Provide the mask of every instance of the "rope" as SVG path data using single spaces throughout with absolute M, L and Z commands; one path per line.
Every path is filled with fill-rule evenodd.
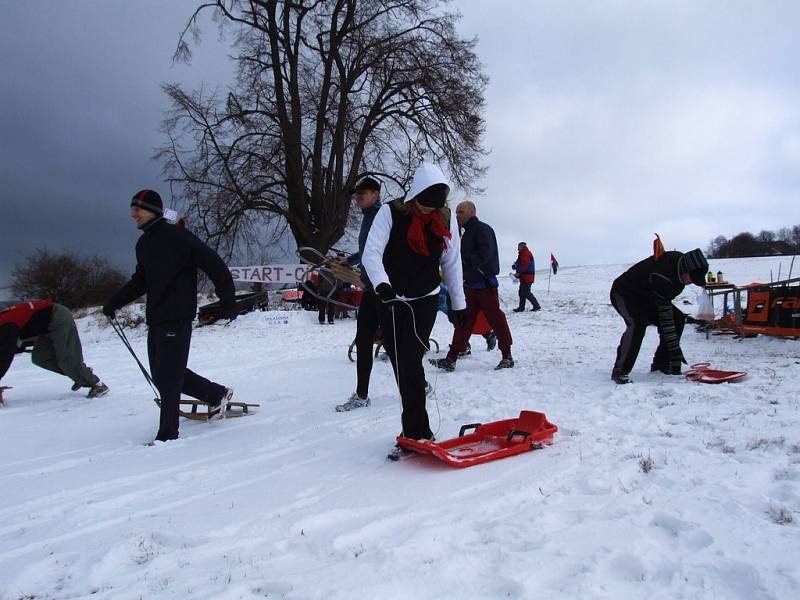
M 113 329 L 133 357 L 140 369 L 143 375 L 154 393 L 156 398 L 160 397 L 155 384 L 151 376 L 139 359 L 132 347 L 120 323 L 114 318 L 107 317 Z
M 412 326 L 415 336 L 426 352 L 430 352 L 430 347 L 421 340 L 416 327 L 415 313 L 413 307 L 407 300 L 400 298 L 395 298 L 383 304 L 390 304 L 390 308 L 392 315 L 392 322 L 393 342 L 396 368 L 395 373 L 396 383 L 398 387 L 398 391 L 400 391 L 399 378 L 399 357 L 397 345 L 397 331 L 395 317 L 395 312 L 393 303 L 398 302 L 406 305 L 411 312 L 412 320 Z M 436 406 L 438 423 L 435 432 L 433 432 L 434 438 L 439 433 L 442 423 L 441 414 L 438 403 L 438 397 L 436 393 L 436 385 L 438 378 L 438 369 L 432 387 L 432 394 L 435 406 Z

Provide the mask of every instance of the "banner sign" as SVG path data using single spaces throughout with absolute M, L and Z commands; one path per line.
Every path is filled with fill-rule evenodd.
M 310 267 L 309 265 L 297 264 L 276 264 L 274 265 L 248 266 L 240 267 L 229 267 L 232 277 L 234 281 L 258 282 L 264 283 L 285 284 L 297 283 L 306 279 L 305 275 Z

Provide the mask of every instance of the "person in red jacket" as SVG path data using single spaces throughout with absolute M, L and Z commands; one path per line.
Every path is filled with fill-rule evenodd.
M 531 291 L 531 287 L 535 279 L 535 263 L 533 255 L 527 246 L 526 242 L 520 242 L 518 245 L 518 256 L 517 260 L 511 267 L 516 271 L 512 275 L 518 279 L 519 283 L 519 307 L 512 310 L 515 312 L 521 312 L 525 310 L 526 300 L 530 301 L 532 305 L 532 311 L 537 311 L 541 309 L 541 306 Z
M 82 347 L 72 313 L 65 307 L 48 299 L 13 304 L 0 310 L 0 379 L 7 373 L 15 354 L 24 352 L 26 348 L 32 346 L 32 362 L 38 366 L 70 378 L 73 382 L 72 391 L 77 391 L 81 388 L 89 388 L 88 397 L 92 398 L 104 396 L 109 390 L 83 361 Z

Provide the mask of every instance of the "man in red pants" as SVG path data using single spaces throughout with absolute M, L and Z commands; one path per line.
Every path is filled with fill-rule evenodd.
M 464 231 L 461 240 L 461 254 L 466 302 L 466 327 L 456 327 L 450 349 L 446 358 L 438 359 L 430 359 L 430 363 L 446 371 L 453 371 L 459 354 L 465 348 L 471 334 L 478 313 L 482 311 L 497 337 L 498 346 L 503 356 L 496 369 L 512 368 L 514 364 L 511 352 L 512 338 L 506 317 L 499 304 L 497 275 L 499 271 L 498 248 L 494 231 L 489 225 L 477 220 L 475 203 L 464 201 L 457 206 L 456 217 L 459 225 Z

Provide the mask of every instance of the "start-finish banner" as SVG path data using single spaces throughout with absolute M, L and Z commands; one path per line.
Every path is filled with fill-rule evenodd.
M 300 264 L 278 264 L 276 265 L 246 266 L 244 267 L 229 267 L 233 280 L 238 281 L 284 284 L 289 283 L 297 283 L 306 279 L 305 274 L 311 266 Z

